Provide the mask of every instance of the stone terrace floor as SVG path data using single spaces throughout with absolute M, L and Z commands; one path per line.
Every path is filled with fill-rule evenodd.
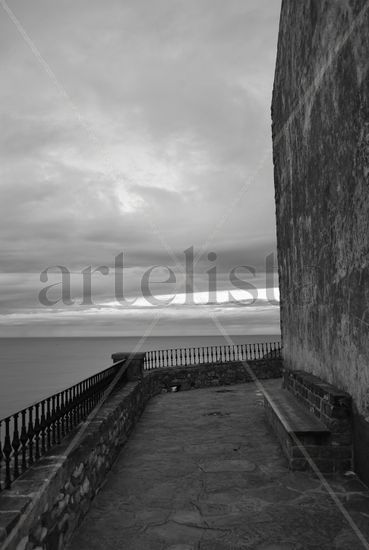
M 319 479 L 310 473 L 289 471 L 277 441 L 265 421 L 261 395 L 253 383 L 232 386 L 164 394 L 152 399 L 119 457 L 69 548 L 73 550 L 228 550 L 244 549 L 273 550 L 331 549 L 354 550 L 369 547 L 359 539 Z M 335 494 L 365 537 L 369 540 L 369 493 L 357 479 L 342 476 L 327 478 Z M 266 387 L 281 383 L 277 381 L 267 381 Z

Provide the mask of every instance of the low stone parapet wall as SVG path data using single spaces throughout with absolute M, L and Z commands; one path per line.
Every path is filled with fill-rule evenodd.
M 350 395 L 334 386 L 311 374 L 303 371 L 285 370 L 283 384 L 290 394 L 329 430 L 325 443 L 310 449 L 310 454 L 322 471 L 331 472 L 351 470 L 353 466 L 353 425 L 352 404 Z M 297 448 L 297 459 L 304 463 L 303 457 L 298 458 L 299 451 Z
M 205 387 L 218 386 L 249 382 L 255 379 L 262 379 L 277 378 L 282 376 L 282 361 L 279 359 L 268 359 L 251 361 L 247 363 L 239 361 L 225 363 L 203 364 L 191 365 L 184 367 L 169 367 L 148 371 L 145 376 L 149 377 L 152 376 L 152 380 L 157 390 L 178 391 L 183 391 Z
M 326 426 L 332 432 L 331 441 L 332 445 L 352 445 L 352 404 L 350 395 L 334 386 L 309 373 L 302 371 L 285 370 L 283 385 L 288 390 Z
M 280 377 L 282 368 L 280 360 L 256 361 L 247 365 L 239 362 L 213 365 L 196 365 L 185 367 L 173 367 L 145 372 L 137 365 L 143 365 L 143 354 L 136 354 L 128 381 L 110 395 L 106 402 L 59 445 L 53 447 L 50 453 L 36 463 L 12 484 L 12 488 L 0 493 L 0 545 L 3 550 L 62 550 L 90 507 L 91 501 L 102 485 L 107 474 L 150 398 L 164 391 L 183 390 L 248 382 L 255 377 L 262 379 Z

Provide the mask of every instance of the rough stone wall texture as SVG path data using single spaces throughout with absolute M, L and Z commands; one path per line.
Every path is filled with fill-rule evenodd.
M 356 411 L 365 417 L 369 415 L 369 34 L 369 4 L 363 0 L 283 0 L 282 5 L 272 109 L 276 208 L 281 301 L 281 324 L 285 364 L 287 368 L 308 371 L 348 392 L 353 398 Z
M 290 370 L 285 372 L 284 379 L 284 387 L 292 393 L 300 403 L 312 413 L 330 430 L 330 434 L 321 450 L 319 456 L 325 460 L 328 471 L 343 471 L 351 469 L 352 465 L 352 408 L 351 397 L 345 392 L 337 390 L 337 388 L 329 384 L 323 382 L 315 376 L 302 371 L 292 371 Z
M 290 370 L 285 372 L 284 379 L 284 387 L 292 393 L 300 403 L 318 418 L 331 432 L 331 443 L 336 446 L 341 445 L 352 445 L 352 408 L 351 397 L 346 392 L 340 391 L 335 387 L 329 384 L 323 382 L 318 378 L 303 371 Z
M 151 383 L 155 385 L 156 390 L 151 390 L 151 393 L 156 393 L 163 390 L 171 391 L 171 388 L 177 388 L 178 391 L 183 391 L 212 386 L 221 386 L 247 382 L 251 382 L 254 377 L 261 380 L 281 377 L 283 368 L 281 359 L 269 359 L 267 360 L 260 360 L 250 361 L 248 369 L 243 362 L 237 361 L 227 363 L 194 365 L 185 367 L 171 367 L 155 369 L 146 373 L 146 377 L 150 380 L 151 374 Z

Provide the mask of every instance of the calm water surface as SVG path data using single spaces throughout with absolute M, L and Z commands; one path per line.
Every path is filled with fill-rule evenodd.
M 111 365 L 111 354 L 120 351 L 130 351 L 134 350 L 140 339 L 135 337 L 115 338 L 101 337 L 97 338 L 0 338 L 0 419 L 32 403 L 64 389 Z M 187 336 L 185 337 L 148 337 L 141 347 L 141 351 L 162 349 L 218 345 L 227 344 L 222 337 L 214 336 Z M 279 340 L 279 335 L 268 335 L 256 336 L 232 336 L 234 343 L 266 342 Z

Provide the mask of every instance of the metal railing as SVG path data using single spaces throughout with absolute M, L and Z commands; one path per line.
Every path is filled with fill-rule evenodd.
M 149 370 L 166 367 L 183 366 L 201 364 L 220 363 L 234 361 L 249 361 L 268 358 L 281 358 L 281 344 L 278 340 L 277 342 L 259 343 L 254 343 L 231 345 L 213 346 L 190 348 L 181 348 L 175 349 L 150 351 L 146 352 L 144 362 L 144 369 Z
M 0 490 L 10 488 L 12 482 L 30 467 L 53 447 L 58 444 L 86 418 L 103 397 L 104 393 L 118 373 L 124 361 L 120 361 L 112 366 L 78 383 L 71 387 L 33 404 L 5 418 L 0 420 Z

